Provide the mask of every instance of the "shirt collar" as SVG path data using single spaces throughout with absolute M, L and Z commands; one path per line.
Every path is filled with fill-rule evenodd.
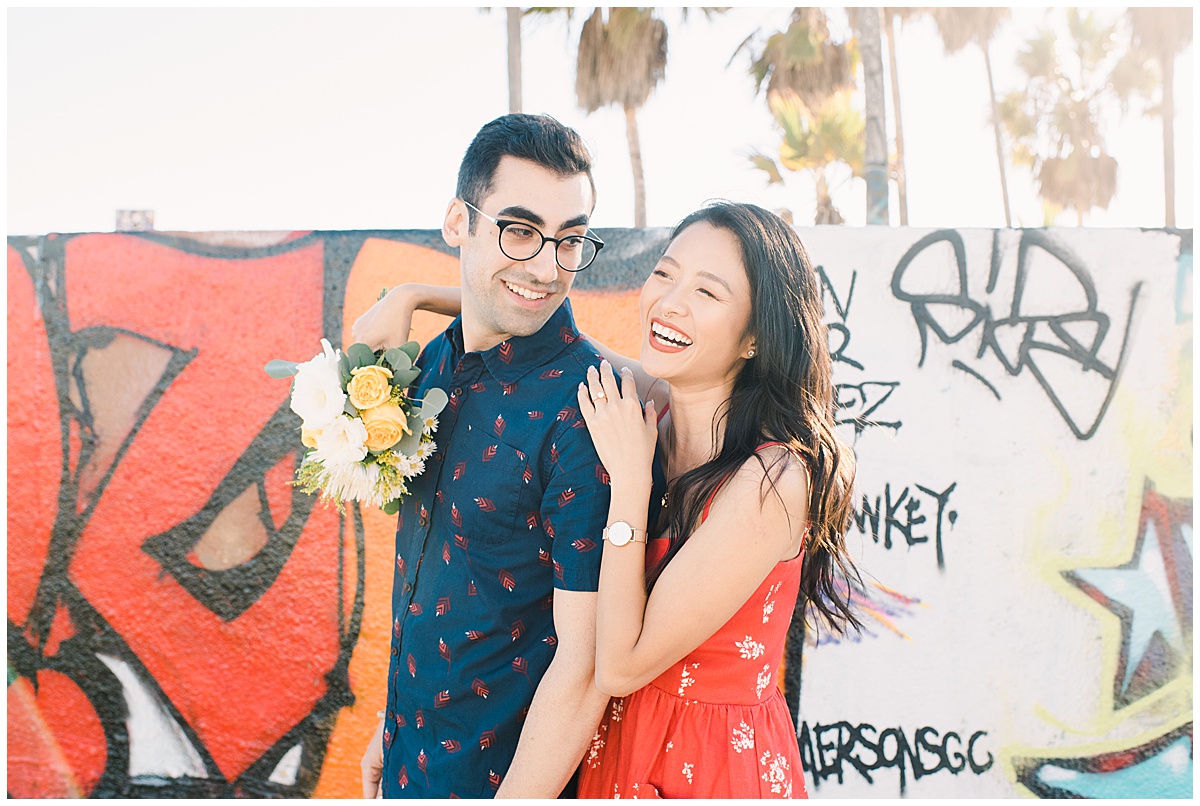
M 513 337 L 479 354 L 488 371 L 502 383 L 514 383 L 534 368 L 541 366 L 553 359 L 581 336 L 575 322 L 569 298 L 565 300 L 539 331 L 528 336 Z M 458 355 L 464 355 L 461 315 L 448 328 L 447 333 Z

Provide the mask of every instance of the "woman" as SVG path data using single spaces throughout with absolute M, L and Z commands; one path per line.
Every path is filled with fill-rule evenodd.
M 776 216 L 751 204 L 716 203 L 691 214 L 679 224 L 641 292 L 641 363 L 611 355 L 620 368 L 620 382 L 606 360 L 579 391 L 580 406 L 600 458 L 611 477 L 612 496 L 598 593 L 596 683 L 614 698 L 583 761 L 579 797 L 805 797 L 794 723 L 776 681 L 794 602 L 799 594 L 830 626 L 857 622 L 833 578 L 854 573 L 844 546 L 854 472 L 853 456 L 835 435 L 831 371 L 818 285 L 806 251 L 793 230 Z M 656 453 L 668 483 L 657 523 L 647 523 Z M 648 400 L 644 412 L 638 401 L 638 388 Z

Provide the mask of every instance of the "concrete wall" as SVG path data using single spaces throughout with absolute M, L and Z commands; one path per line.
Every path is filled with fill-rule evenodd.
M 869 581 L 859 597 L 870 630 L 853 641 L 794 630 L 785 675 L 813 796 L 1190 796 L 1192 789 L 1192 232 L 1063 230 L 991 231 L 820 228 L 800 231 L 821 271 L 845 434 L 858 450 L 860 515 L 849 540 Z M 377 511 L 327 511 L 287 486 L 300 449 L 285 384 L 261 372 L 267 359 L 310 357 L 321 334 L 345 343 L 351 322 L 386 287 L 407 279 L 455 283 L 458 263 L 432 231 L 178 235 L 102 234 L 8 239 L 8 792 L 16 797 L 113 794 L 357 796 L 359 759 L 384 696 L 393 522 Z M 637 289 L 666 237 L 663 230 L 613 230 L 600 265 L 580 277 L 572 296 L 582 328 L 614 347 L 635 351 Z M 427 340 L 445 321 L 424 314 L 415 337 Z

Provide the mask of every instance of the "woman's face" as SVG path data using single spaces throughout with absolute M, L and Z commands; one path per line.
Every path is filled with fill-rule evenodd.
M 702 221 L 688 227 L 671 243 L 643 286 L 640 299 L 642 334 L 640 357 L 644 368 L 651 375 L 666 379 L 676 386 L 707 385 L 734 379 L 754 345 L 754 338 L 747 333 L 751 311 L 751 292 L 738 240 L 732 233 Z

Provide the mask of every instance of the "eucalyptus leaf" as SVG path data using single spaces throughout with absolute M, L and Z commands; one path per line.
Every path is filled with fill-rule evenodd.
M 268 362 L 264 368 L 267 374 L 274 378 L 282 379 L 294 376 L 297 372 L 298 362 L 276 359 Z
M 444 390 L 436 387 L 428 389 L 421 403 L 421 415 L 422 419 L 438 415 L 444 408 L 447 405 L 448 397 Z
M 374 365 L 375 361 L 375 353 L 366 344 L 360 343 L 353 343 L 344 351 L 349 358 L 352 368 L 357 368 Z
M 401 505 L 400 499 L 395 499 L 384 504 L 381 509 L 385 514 L 394 515 L 399 512 Z
M 408 418 L 408 425 L 412 432 L 405 435 L 393 448 L 394 451 L 408 456 L 412 456 L 420 444 L 421 434 L 421 422 L 420 418 L 410 415 Z
M 409 356 L 411 362 L 415 363 L 420 352 L 420 344 L 416 341 L 410 341 L 397 348 Z
M 395 385 L 402 389 L 406 388 L 420 375 L 420 370 L 414 368 L 395 372 L 393 378 Z
M 383 356 L 394 372 L 398 372 L 410 369 L 412 366 L 412 360 L 409 355 L 399 348 L 391 348 L 385 352 Z
M 343 353 L 340 357 L 338 363 L 339 374 L 343 385 L 348 384 L 352 378 L 351 367 L 348 356 Z
M 347 399 L 344 405 L 343 411 L 347 414 L 352 417 L 359 417 L 359 410 Z

